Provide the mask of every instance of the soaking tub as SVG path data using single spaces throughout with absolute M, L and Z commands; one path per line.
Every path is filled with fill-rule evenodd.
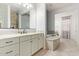
M 47 37 L 46 41 L 47 39 L 47 47 L 48 49 L 53 51 L 57 49 L 60 43 L 60 37 L 58 36 L 49 36 L 51 37 Z

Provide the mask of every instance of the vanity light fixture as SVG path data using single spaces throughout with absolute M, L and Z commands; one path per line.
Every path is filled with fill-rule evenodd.
M 28 9 L 32 8 L 33 7 L 32 4 L 28 3 L 18 3 L 19 5 L 23 5 L 22 6 L 27 8 Z

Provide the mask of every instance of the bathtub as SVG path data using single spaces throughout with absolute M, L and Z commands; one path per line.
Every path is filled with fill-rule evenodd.
M 60 42 L 60 37 L 58 36 L 51 36 L 46 38 L 47 42 L 47 48 L 52 51 L 56 50 L 59 46 Z

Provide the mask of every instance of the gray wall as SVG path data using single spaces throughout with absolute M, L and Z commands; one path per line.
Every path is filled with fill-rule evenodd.
M 52 11 L 47 11 L 47 31 L 48 33 L 55 30 L 54 26 L 55 27 L 54 23 L 55 25 L 54 16 L 54 12 Z

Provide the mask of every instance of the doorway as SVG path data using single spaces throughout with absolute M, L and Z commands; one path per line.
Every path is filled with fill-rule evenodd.
M 71 30 L 70 32 L 71 28 L 71 16 L 64 16 L 63 18 L 62 16 L 61 27 L 61 34 L 62 38 L 66 39 L 70 39 L 70 34 Z

